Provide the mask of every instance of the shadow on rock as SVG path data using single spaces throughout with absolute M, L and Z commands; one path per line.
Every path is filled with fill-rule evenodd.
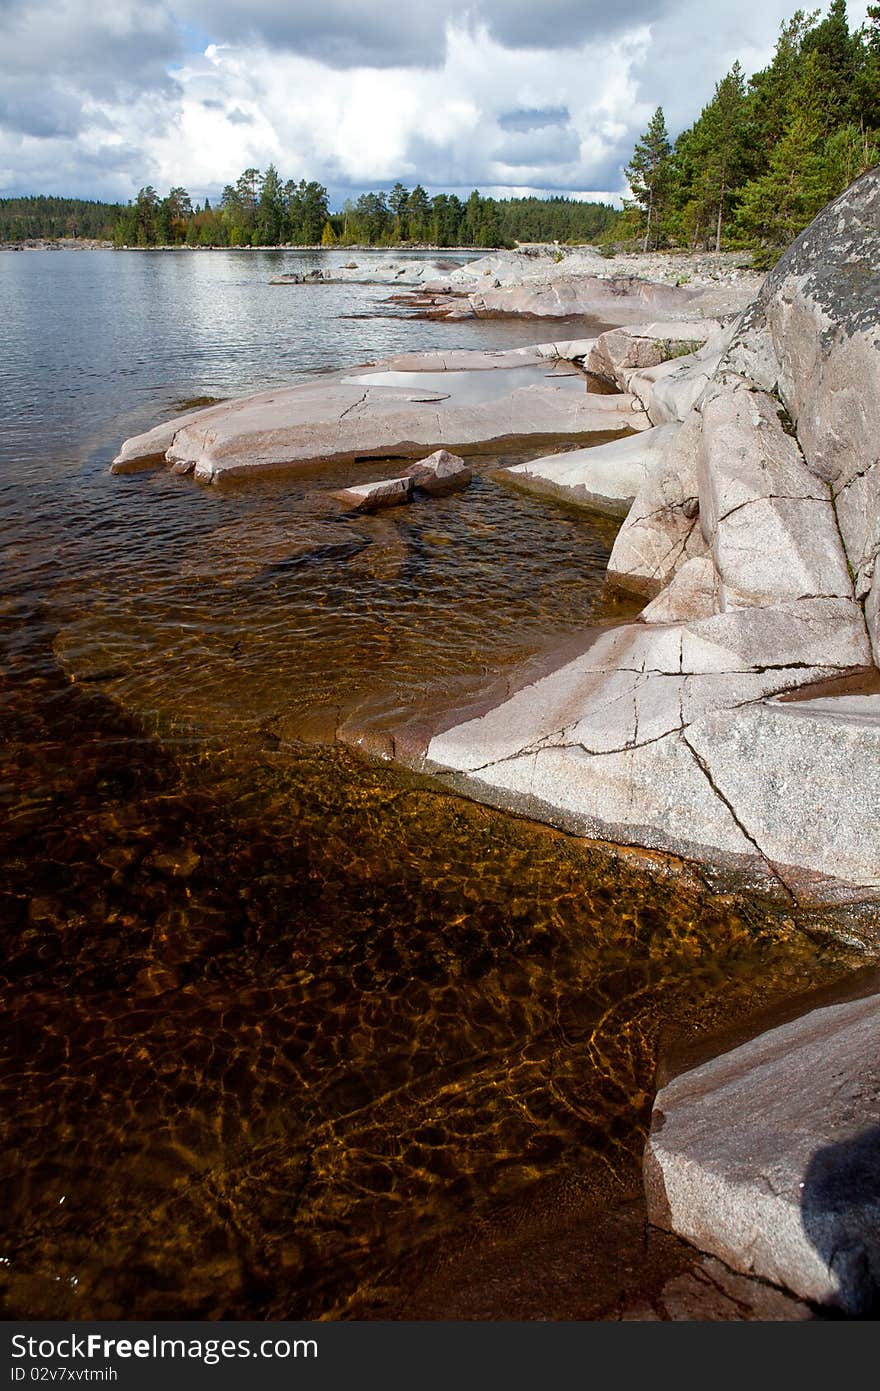
M 834 1276 L 839 1290 L 838 1301 L 841 1308 L 852 1317 L 875 1318 L 880 1316 L 880 1127 L 872 1127 L 849 1140 L 821 1148 L 812 1158 L 805 1173 L 802 1197 L 802 1221 L 807 1236 Z

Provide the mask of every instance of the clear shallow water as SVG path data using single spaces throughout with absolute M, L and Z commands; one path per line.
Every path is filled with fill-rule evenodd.
M 500 458 L 479 459 L 469 491 L 372 519 L 346 516 L 320 493 L 352 479 L 338 467 L 255 487 L 205 490 L 162 472 L 114 479 L 106 468 L 120 440 L 186 399 L 267 387 L 296 375 L 422 347 L 501 347 L 535 340 L 535 323 L 445 324 L 390 317 L 351 321 L 333 315 L 367 311 L 385 292 L 375 286 L 269 288 L 267 279 L 296 260 L 292 254 L 0 253 L 0 507 L 3 589 L 0 599 L 0 898 L 5 986 L 0 1032 L 2 1231 L 0 1278 L 7 1317 L 396 1317 L 450 1233 L 511 1203 L 523 1211 L 546 1184 L 580 1184 L 577 1213 L 638 1191 L 638 1166 L 658 1039 L 700 1031 L 841 971 L 846 960 L 760 907 L 652 881 L 594 847 L 440 794 L 417 779 L 317 742 L 347 717 L 383 728 L 428 704 L 467 697 L 510 664 L 618 612 L 601 587 L 612 528 L 505 489 L 492 479 Z

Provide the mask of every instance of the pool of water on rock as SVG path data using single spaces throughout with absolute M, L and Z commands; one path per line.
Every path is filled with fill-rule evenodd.
M 26 498 L 11 476 L 2 501 L 11 526 L 0 621 L 3 724 L 0 845 L 3 954 L 0 1292 L 6 1317 L 418 1318 L 418 1290 L 449 1266 L 450 1241 L 484 1256 L 501 1227 L 591 1222 L 634 1199 L 657 1050 L 844 972 L 846 951 L 801 933 L 790 917 L 689 884 L 645 875 L 635 860 L 443 794 L 426 781 L 326 742 L 347 717 L 382 731 L 426 705 L 467 701 L 489 680 L 550 644 L 628 613 L 602 586 L 612 525 L 506 489 L 494 471 L 523 455 L 477 458 L 468 492 L 365 518 L 346 513 L 322 492 L 355 480 L 350 464 L 256 486 L 206 490 L 163 472 L 111 479 L 106 417 L 93 422 L 105 443 L 71 468 L 30 455 Z M 619 1297 L 616 1272 L 585 1284 L 576 1316 L 608 1316 Z M 362 479 L 395 471 L 373 462 L 356 468 Z M 638 1266 L 638 1224 L 628 1254 Z

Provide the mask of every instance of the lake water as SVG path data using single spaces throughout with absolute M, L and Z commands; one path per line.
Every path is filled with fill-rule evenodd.
M 613 525 L 504 488 L 494 470 L 522 455 L 478 458 L 469 491 L 378 517 L 344 517 L 320 493 L 354 480 L 342 465 L 248 486 L 208 490 L 162 471 L 113 478 L 107 467 L 120 442 L 197 398 L 230 396 L 420 348 L 506 347 L 590 329 L 511 320 L 450 323 L 412 319 L 377 285 L 271 287 L 271 276 L 349 259 L 350 253 L 0 253 L 0 651 L 3 725 L 0 845 L 3 958 L 0 1288 L 8 1317 L 444 1317 L 443 1278 L 464 1245 L 497 1271 L 528 1260 L 530 1232 L 600 1222 L 635 1205 L 658 1040 L 689 1036 L 842 972 L 847 958 L 762 907 L 644 877 L 628 858 L 440 793 L 431 784 L 331 742 L 346 720 L 381 732 L 427 707 L 466 700 L 514 664 L 629 610 L 602 586 Z M 639 1226 L 609 1239 L 564 1317 L 605 1317 L 620 1302 L 622 1245 L 640 1241 Z M 496 1299 L 489 1315 L 559 1317 L 549 1274 L 549 1315 Z

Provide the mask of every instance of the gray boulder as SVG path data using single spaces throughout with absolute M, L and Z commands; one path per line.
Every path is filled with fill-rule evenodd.
M 413 489 L 413 479 L 406 477 L 398 477 L 390 479 L 374 481 L 359 485 L 353 485 L 345 489 L 331 491 L 330 496 L 352 510 L 361 511 L 372 511 L 404 504 L 410 501 Z
M 792 245 L 766 280 L 754 305 L 744 316 L 725 359 L 725 365 L 755 385 L 778 396 L 790 416 L 807 464 L 816 476 L 830 485 L 847 559 L 855 577 L 856 593 L 865 604 L 876 660 L 880 660 L 880 629 L 877 622 L 878 552 L 880 548 L 880 390 L 878 386 L 880 340 L 880 169 L 868 171 L 820 214 Z
M 607 330 L 599 336 L 587 359 L 586 365 L 589 371 L 617 385 L 621 390 L 627 390 L 629 378 L 634 371 L 652 368 L 668 361 L 691 355 L 703 346 L 720 328 L 720 323 L 711 319 L 661 321 Z
M 838 1307 L 852 1315 L 877 1316 L 880 1309 L 880 995 L 812 1011 L 675 1078 L 657 1094 L 643 1167 L 650 1222 L 675 1232 L 744 1274 L 759 1276 L 806 1299 Z

